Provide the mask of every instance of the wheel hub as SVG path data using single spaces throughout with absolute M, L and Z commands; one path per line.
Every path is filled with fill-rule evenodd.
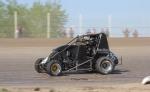
M 55 63 L 51 65 L 51 72 L 55 75 L 59 74 L 61 70 L 61 66 L 59 64 Z
M 102 69 L 107 71 L 111 70 L 112 66 L 111 68 L 111 64 L 110 61 L 104 60 L 106 61 L 103 61 L 101 65 Z

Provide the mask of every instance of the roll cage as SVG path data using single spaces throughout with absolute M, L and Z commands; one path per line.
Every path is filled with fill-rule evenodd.
M 58 56 L 58 55 L 62 53 L 72 46 L 73 46 L 73 45 L 78 47 L 77 50 L 76 55 L 73 62 L 75 62 L 75 66 L 69 69 L 65 70 L 65 72 L 72 71 L 85 70 L 89 70 L 89 71 L 93 69 L 93 66 L 92 68 L 94 58 L 97 54 L 98 52 L 103 53 L 105 53 L 105 51 L 108 55 L 109 51 L 109 48 L 107 38 L 105 34 L 104 33 L 100 33 L 98 34 L 91 34 L 79 36 L 76 37 L 66 44 L 65 44 L 63 49 L 60 50 L 51 56 L 50 55 L 50 59 L 49 61 L 54 58 Z M 80 61 L 82 60 L 79 60 L 80 47 L 83 46 L 87 46 L 88 48 L 88 45 L 90 49 L 94 51 L 95 52 L 91 52 L 94 53 L 94 54 L 88 57 L 88 59 L 83 62 Z M 88 64 L 86 68 L 78 68 L 81 66 L 86 64 Z M 95 50 L 95 51 L 93 50 L 94 48 Z M 90 51 L 89 53 L 91 53 Z
M 64 49 L 55 54 L 55 55 L 51 56 L 51 58 L 55 57 L 56 55 L 62 53 L 64 51 L 72 45 L 81 45 L 85 44 L 84 45 L 87 43 L 84 43 L 90 41 L 90 38 L 89 40 L 85 39 L 86 37 L 91 38 L 97 38 L 92 40 L 97 43 L 93 43 L 96 44 L 97 44 L 97 51 L 99 48 L 99 51 L 103 51 L 107 50 L 108 52 L 109 48 L 108 42 L 107 39 L 107 35 L 106 37 L 105 33 L 101 33 L 97 34 L 90 34 L 86 35 L 78 36 L 74 38 L 66 44 L 63 46 L 66 46 Z

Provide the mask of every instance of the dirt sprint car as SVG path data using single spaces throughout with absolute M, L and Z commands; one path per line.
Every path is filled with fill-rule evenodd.
M 106 35 L 104 33 L 100 33 L 98 34 L 90 34 L 86 35 L 78 36 L 73 39 L 68 43 L 59 47 L 55 48 L 49 56 L 45 58 L 39 58 L 35 63 L 35 70 L 39 73 L 46 73 L 52 76 L 58 76 L 66 72 L 70 72 L 85 71 L 95 71 L 104 75 L 112 73 L 114 71 L 115 67 L 118 63 L 119 62 L 117 56 L 115 56 L 115 54 L 110 51 Z

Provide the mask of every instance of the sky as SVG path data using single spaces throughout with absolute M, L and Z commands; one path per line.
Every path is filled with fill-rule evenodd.
M 67 11 L 66 12 L 68 16 L 68 21 L 66 24 L 67 27 L 71 26 L 74 27 L 79 27 L 79 16 L 82 15 L 82 26 L 84 29 L 93 28 L 99 28 L 106 27 L 109 25 L 108 20 L 108 16 L 111 16 L 111 21 L 112 31 L 115 30 L 121 30 L 121 28 L 130 27 L 131 30 L 137 29 L 138 30 L 143 30 L 144 34 L 150 34 L 150 32 L 148 31 L 146 31 L 150 29 L 150 0 L 61 0 L 60 2 L 62 6 L 63 9 Z M 34 0 L 18 0 L 19 3 L 25 3 L 29 5 L 31 5 L 32 4 Z M 41 0 L 41 2 L 45 2 L 47 0 Z M 113 33 L 115 34 L 118 33 L 119 36 L 119 32 L 117 32 L 117 31 Z

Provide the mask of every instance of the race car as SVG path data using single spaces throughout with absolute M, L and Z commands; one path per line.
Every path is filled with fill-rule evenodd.
M 104 33 L 99 33 L 97 34 L 91 34 L 78 36 L 76 37 L 66 44 L 53 49 L 49 56 L 45 58 L 40 58 L 36 60 L 35 65 L 35 70 L 39 73 L 46 73 L 52 76 L 59 76 L 67 72 L 74 72 L 83 71 L 98 72 L 98 73 L 106 75 L 111 73 L 114 71 L 116 64 L 117 66 L 119 61 L 118 58 L 114 53 L 110 51 L 108 43 L 106 34 Z

